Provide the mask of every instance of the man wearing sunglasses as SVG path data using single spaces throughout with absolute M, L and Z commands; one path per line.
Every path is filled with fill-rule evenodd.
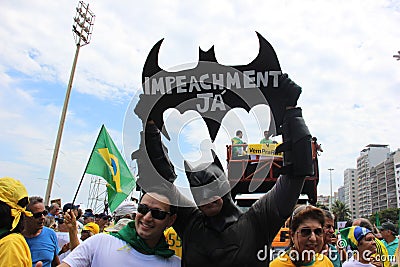
M 26 209 L 31 212 L 33 216 L 31 217 L 26 217 L 24 223 L 24 227 L 23 234 L 27 242 L 31 252 L 32 260 L 33 264 L 35 264 L 39 261 L 43 261 L 43 267 L 47 267 L 56 266 L 60 263 L 58 256 L 59 251 L 57 237 L 55 232 L 51 229 L 44 226 L 45 216 L 49 213 L 45 208 L 42 198 L 38 196 L 34 196 L 29 198 L 29 203 Z
M 107 234 L 103 233 L 92 236 L 75 248 L 63 261 L 59 266 L 62 267 L 84 267 L 93 266 L 98 267 L 121 266 L 129 266 L 176 267 L 181 266 L 180 260 L 168 246 L 163 234 L 164 230 L 172 225 L 176 218 L 176 208 L 170 205 L 171 201 L 168 197 L 158 193 L 149 192 L 143 195 L 140 202 L 136 216 L 136 220 L 130 222 L 118 232 Z
M 274 187 L 252 206 L 246 213 L 242 214 L 231 198 L 229 182 L 218 159 L 214 156 L 214 163 L 205 163 L 195 168 L 191 168 L 187 163 L 185 167 L 191 190 L 195 203 L 191 203 L 171 185 L 177 177 L 165 147 L 162 143 L 160 132 L 150 117 L 146 117 L 144 109 L 149 109 L 142 97 L 133 111 L 143 120 L 145 129 L 141 136 L 140 149 L 132 154 L 132 159 L 138 159 L 139 178 L 138 183 L 145 191 L 149 188 L 164 190 L 168 188 L 177 194 L 179 208 L 176 220 L 173 227 L 182 239 L 183 252 L 182 257 L 182 266 L 268 266 L 269 256 L 258 258 L 260 249 L 269 252 L 268 247 L 284 222 L 290 215 L 303 187 L 305 176 L 313 174 L 311 143 L 311 136 L 303 119 L 301 109 L 295 107 L 302 88 L 289 79 L 287 75 L 281 75 L 279 91 L 288 93 L 283 100 L 286 108 L 282 126 L 284 146 L 284 161 L 287 173 L 279 178 Z

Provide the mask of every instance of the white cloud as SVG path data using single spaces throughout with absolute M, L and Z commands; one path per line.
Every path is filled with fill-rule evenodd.
M 258 42 L 254 30 L 259 31 L 274 47 L 284 71 L 304 89 L 298 104 L 303 107 L 305 118 L 313 134 L 317 136 L 324 149 L 320 159 L 321 180 L 319 189 L 321 193 L 328 194 L 329 182 L 328 168 L 334 168 L 334 189 L 342 184 L 344 168 L 353 168 L 360 150 L 369 143 L 389 144 L 392 150 L 400 147 L 396 124 L 400 114 L 397 89 L 400 81 L 400 64 L 391 57 L 399 48 L 400 4 L 393 1 L 337 1 L 333 3 L 310 1 L 283 1 L 271 3 L 253 0 L 234 4 L 229 1 L 178 1 L 174 2 L 150 1 L 139 4 L 128 1 L 109 2 L 93 2 L 89 5 L 96 15 L 92 42 L 80 50 L 67 121 L 63 138 L 60 159 L 56 174 L 56 181 L 61 184 L 61 190 L 54 186 L 55 194 L 66 198 L 74 193 L 95 138 L 102 123 L 109 125 L 113 138 L 119 140 L 126 104 L 140 87 L 142 67 L 151 48 L 160 38 L 165 38 L 160 51 L 159 60 L 161 67 L 166 68 L 198 61 L 198 46 L 205 50 L 214 45 L 217 59 L 221 64 L 236 65 L 249 63 L 258 54 Z M 66 0 L 58 1 L 41 0 L 27 2 L 3 1 L 1 11 L 0 33 L 5 41 L 0 43 L 0 142 L 7 150 L 0 153 L 0 167 L 8 174 L 20 177 L 37 194 L 44 194 L 45 181 L 38 178 L 47 178 L 64 95 L 71 70 L 75 47 L 72 32 L 72 19 L 75 14 L 75 3 Z M 189 141 L 204 138 L 203 130 L 186 132 Z M 217 145 L 222 152 L 229 139 L 227 134 Z M 248 136 L 257 140 L 261 137 Z

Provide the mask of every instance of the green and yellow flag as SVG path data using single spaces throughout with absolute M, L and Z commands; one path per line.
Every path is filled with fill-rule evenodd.
M 135 180 L 126 163 L 108 133 L 104 125 L 103 124 L 94 147 L 87 165 L 85 173 L 99 176 L 104 178 L 107 182 L 108 202 L 111 213 L 125 200 L 135 187 Z

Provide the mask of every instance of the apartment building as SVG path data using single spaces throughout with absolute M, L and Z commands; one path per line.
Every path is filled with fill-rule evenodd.
M 356 173 L 356 169 L 352 168 L 347 168 L 349 169 L 344 170 L 344 202 L 345 204 L 349 209 L 351 213 L 351 218 L 354 219 L 358 217 L 358 204 L 356 196 L 358 195 L 358 186 Z
M 372 215 L 371 188 L 371 179 L 370 172 L 371 168 L 386 160 L 390 151 L 388 145 L 372 144 L 368 144 L 362 151 L 361 149 L 360 155 L 357 159 L 357 168 L 356 175 L 357 173 L 358 195 L 357 202 L 356 206 L 358 206 L 358 217 L 366 217 Z

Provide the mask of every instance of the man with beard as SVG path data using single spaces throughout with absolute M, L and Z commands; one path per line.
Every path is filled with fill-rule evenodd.
M 57 237 L 53 230 L 44 226 L 45 217 L 48 213 L 45 207 L 43 202 L 43 198 L 38 196 L 34 196 L 29 198 L 29 203 L 26 209 L 32 213 L 32 217 L 26 217 L 24 227 L 23 234 L 30 249 L 32 257 L 33 264 L 39 261 L 43 261 L 43 267 L 49 267 L 58 265 L 60 262 L 58 256 L 59 251 Z

